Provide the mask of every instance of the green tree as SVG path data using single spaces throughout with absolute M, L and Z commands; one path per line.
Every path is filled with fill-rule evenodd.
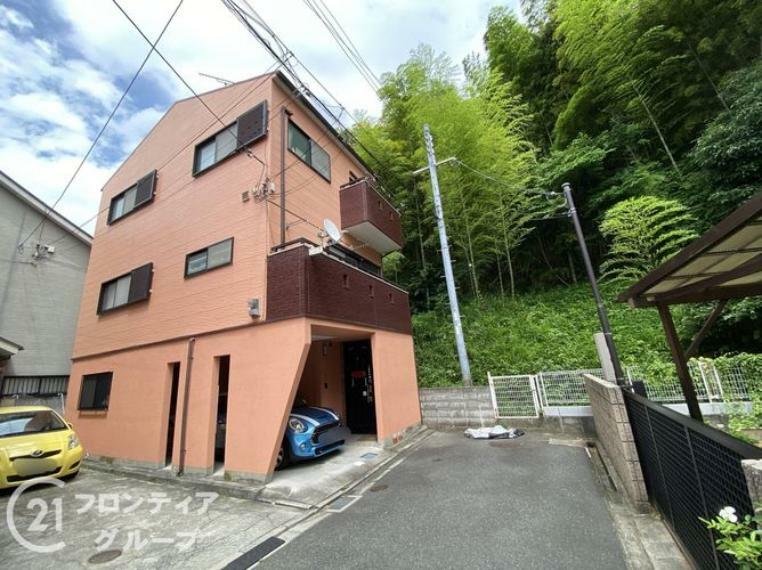
M 696 238 L 695 221 L 684 206 L 677 201 L 651 196 L 642 196 L 625 200 L 608 210 L 600 226 L 601 234 L 610 241 L 610 248 L 606 259 L 601 265 L 602 278 L 623 283 L 633 283 L 660 264 L 671 257 L 686 245 Z

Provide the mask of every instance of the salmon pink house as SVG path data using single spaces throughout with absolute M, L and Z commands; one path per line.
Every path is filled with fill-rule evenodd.
M 383 443 L 394 444 L 421 421 L 407 293 L 381 275 L 381 256 L 402 246 L 399 211 L 386 199 L 363 161 L 283 74 L 273 72 L 201 95 L 176 102 L 104 186 L 81 305 L 66 413 L 92 457 L 153 467 L 171 466 L 180 473 L 207 473 L 223 468 L 227 478 L 265 480 L 271 477 L 292 406 L 303 403 L 335 409 L 352 432 L 373 434 Z M 333 225 L 334 241 L 323 231 Z

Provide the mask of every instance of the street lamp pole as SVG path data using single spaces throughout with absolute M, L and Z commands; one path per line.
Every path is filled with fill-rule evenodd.
M 608 318 L 607 312 L 600 293 L 588 251 L 584 235 L 573 199 L 571 185 L 565 182 L 562 186 L 564 196 L 579 244 L 588 279 L 592 289 L 597 308 L 598 315 L 607 348 L 610 355 L 617 384 L 624 385 L 624 376 Z

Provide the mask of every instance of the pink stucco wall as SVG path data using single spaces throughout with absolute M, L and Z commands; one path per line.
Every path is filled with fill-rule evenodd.
M 79 432 L 90 454 L 158 465 L 164 462 L 171 381 L 169 363 L 181 362 L 178 418 L 182 411 L 189 339 L 196 338 L 190 382 L 185 461 L 188 470 L 208 471 L 213 464 L 217 393 L 215 357 L 230 355 L 230 388 L 225 469 L 233 474 L 262 478 L 271 473 L 285 422 L 306 365 L 308 378 L 330 384 L 320 400 L 340 410 L 344 399 L 338 341 L 326 357 L 309 353 L 315 328 L 333 327 L 338 337 L 372 338 L 381 439 L 419 422 L 412 339 L 408 336 L 299 318 L 276 323 L 267 323 L 266 260 L 271 247 L 279 242 L 278 197 L 254 198 L 252 194 L 262 182 L 273 180 L 276 193 L 280 191 L 280 134 L 282 111 L 287 107 L 294 122 L 332 155 L 332 178 L 329 183 L 290 152 L 286 152 L 287 241 L 302 236 L 314 241 L 326 217 L 340 225 L 339 189 L 352 174 L 366 176 L 364 168 L 331 137 L 327 130 L 269 76 L 254 79 L 203 95 L 204 100 L 226 124 L 265 99 L 269 102 L 269 133 L 249 149 L 256 159 L 242 153 L 194 178 L 192 172 L 194 146 L 223 127 L 195 98 L 177 102 L 104 186 L 80 311 L 66 412 Z M 154 268 L 150 299 L 98 316 L 97 305 L 101 284 L 151 261 Z M 113 224 L 106 224 L 109 201 L 153 169 L 158 169 L 154 201 Z M 184 276 L 185 255 L 230 237 L 234 237 L 233 264 L 190 278 Z M 77 407 L 82 375 L 108 371 L 115 373 L 107 412 L 78 412 Z M 380 262 L 379 254 L 346 236 L 344 243 L 375 262 Z M 253 319 L 248 313 L 248 299 L 260 298 L 263 315 Z M 175 430 L 174 465 L 180 460 L 179 427 Z

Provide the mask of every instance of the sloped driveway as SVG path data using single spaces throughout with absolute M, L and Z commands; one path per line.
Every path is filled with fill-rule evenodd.
M 327 516 L 258 564 L 258 568 L 274 569 L 317 568 L 422 568 L 621 569 L 628 568 L 607 505 L 603 489 L 598 485 L 585 448 L 549 445 L 545 435 L 530 433 L 515 440 L 471 441 L 456 433 L 435 433 L 402 463 L 363 492 L 361 497 L 343 511 Z

